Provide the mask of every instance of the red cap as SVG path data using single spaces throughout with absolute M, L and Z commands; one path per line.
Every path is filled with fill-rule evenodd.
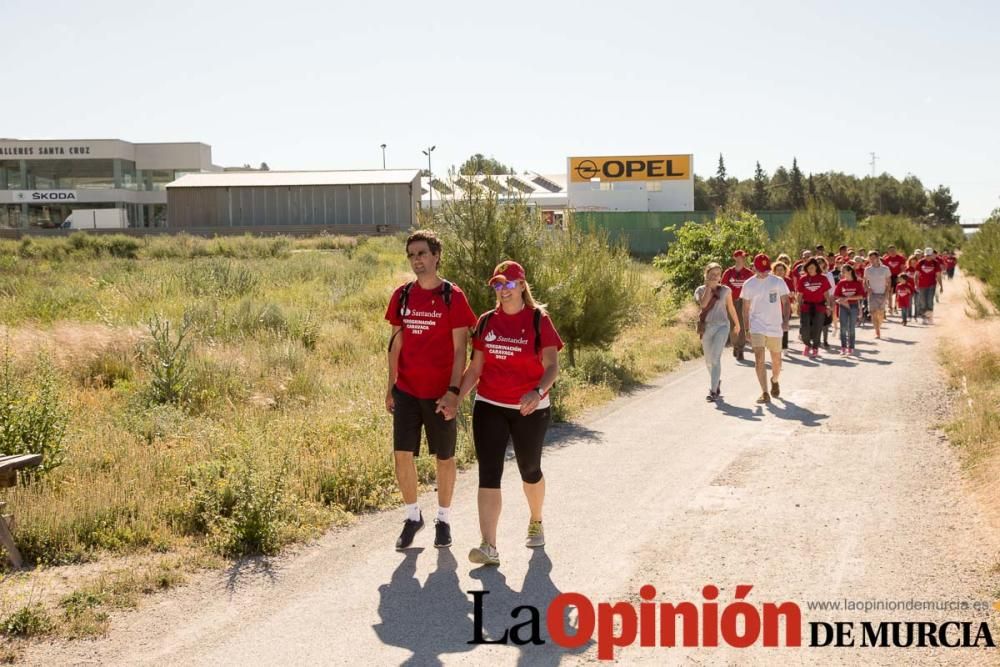
M 746 257 L 747 253 L 743 250 L 741 249 L 737 249 L 737 250 L 733 252 L 732 256 L 734 259 L 738 257 Z
M 756 255 L 753 261 L 754 268 L 759 272 L 766 272 L 771 270 L 771 262 L 768 256 L 761 252 L 760 254 Z
M 487 283 L 491 286 L 494 282 L 501 281 L 505 282 L 525 279 L 525 272 L 522 266 L 517 262 L 508 260 L 498 264 L 494 270 L 493 275 Z

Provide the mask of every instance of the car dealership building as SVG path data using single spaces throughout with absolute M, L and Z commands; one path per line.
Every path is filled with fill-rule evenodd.
M 113 208 L 123 209 L 129 227 L 153 227 L 166 225 L 167 185 L 186 173 L 220 171 L 211 163 L 211 146 L 201 143 L 132 143 L 115 139 L 89 140 L 28 140 L 0 139 L 0 228 L 60 227 L 73 210 Z

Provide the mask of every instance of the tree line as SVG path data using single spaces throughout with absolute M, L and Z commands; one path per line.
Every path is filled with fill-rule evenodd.
M 753 178 L 742 180 L 727 173 L 723 155 L 720 154 L 715 175 L 708 178 L 695 175 L 695 210 L 716 210 L 728 207 L 756 211 L 805 209 L 809 203 L 828 204 L 840 210 L 853 210 L 860 220 L 875 215 L 901 215 L 931 226 L 958 224 L 957 211 L 959 203 L 953 199 L 949 188 L 942 185 L 933 190 L 927 189 L 917 176 L 909 174 L 901 180 L 887 173 L 876 176 L 860 177 L 839 172 L 804 173 L 794 157 L 791 168 L 780 166 L 769 175 L 757 161 Z

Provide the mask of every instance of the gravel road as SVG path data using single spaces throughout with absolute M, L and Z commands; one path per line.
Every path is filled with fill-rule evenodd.
M 522 546 L 528 515 L 513 460 L 506 465 L 499 545 L 502 567 L 473 569 L 465 554 L 478 542 L 474 470 L 460 475 L 453 512 L 454 547 L 434 550 L 431 526 L 417 537 L 417 548 L 402 556 L 392 548 L 402 520 L 400 510 L 372 515 L 273 562 L 253 561 L 226 572 L 203 575 L 194 584 L 156 599 L 140 611 L 114 616 L 112 634 L 98 641 L 36 645 L 25 656 L 34 664 L 280 665 L 305 664 L 571 664 L 598 660 L 596 641 L 572 651 L 553 645 L 542 619 L 543 645 L 472 645 L 472 591 L 486 590 L 484 627 L 493 638 L 515 623 L 509 613 L 520 604 L 544 609 L 559 592 L 581 592 L 594 602 L 638 602 L 641 585 L 654 585 L 658 601 L 702 603 L 705 584 L 718 585 L 720 610 L 733 601 L 737 584 L 754 586 L 746 600 L 759 609 L 764 602 L 795 601 L 802 610 L 804 644 L 809 642 L 809 621 L 989 621 L 994 641 L 1000 642 L 1000 614 L 996 611 L 820 611 L 807 608 L 810 601 L 995 601 L 1000 575 L 989 570 L 1000 554 L 998 538 L 962 477 L 954 452 L 936 427 L 947 416 L 947 395 L 935 359 L 937 329 L 890 322 L 880 342 L 868 326 L 859 334 L 859 358 L 824 357 L 815 363 L 789 353 L 780 398 L 764 408 L 753 404 L 758 392 L 752 367 L 724 357 L 722 404 L 706 404 L 707 374 L 700 359 L 589 416 L 582 424 L 555 429 L 542 463 L 548 485 L 545 550 L 530 551 Z M 1000 664 L 999 648 L 644 648 L 636 644 L 614 654 L 623 663 L 720 665 L 737 664 Z M 941 317 L 960 317 L 961 291 L 949 283 Z M 433 493 L 420 498 L 426 515 L 434 516 Z

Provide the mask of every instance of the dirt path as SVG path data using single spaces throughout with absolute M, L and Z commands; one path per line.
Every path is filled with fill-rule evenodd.
M 782 398 L 763 408 L 755 406 L 756 382 L 752 370 L 726 357 L 723 375 L 726 403 L 712 406 L 703 400 L 708 378 L 701 361 L 691 362 L 658 383 L 613 404 L 578 427 L 563 429 L 542 462 L 550 490 L 546 508 L 547 548 L 532 553 L 521 546 L 528 516 L 513 462 L 507 464 L 504 483 L 506 503 L 499 536 L 502 568 L 472 570 L 465 555 L 477 541 L 474 473 L 461 474 L 453 514 L 455 547 L 435 551 L 430 529 L 417 538 L 423 548 L 401 556 L 391 548 L 401 521 L 399 511 L 368 516 L 351 528 L 332 532 L 292 557 L 209 576 L 134 613 L 114 618 L 112 635 L 99 641 L 36 646 L 26 655 L 30 663 L 218 665 L 285 664 L 553 664 L 598 660 L 593 642 L 573 654 L 555 646 L 472 646 L 471 591 L 487 589 L 485 626 L 494 638 L 512 624 L 509 613 L 517 604 L 544 608 L 559 592 L 580 591 L 594 601 L 637 601 L 642 584 L 654 585 L 659 601 L 703 603 L 702 586 L 718 585 L 720 608 L 733 601 L 736 584 L 753 584 L 748 602 L 794 601 L 802 608 L 804 644 L 811 621 L 989 620 L 995 641 L 1000 641 L 1000 615 L 995 611 L 813 611 L 809 601 L 867 600 L 994 601 L 1000 576 L 989 570 L 1000 554 L 998 539 L 963 481 L 951 449 L 934 427 L 946 415 L 947 399 L 935 360 L 936 328 L 891 324 L 878 343 L 868 327 L 859 336 L 860 359 L 825 358 L 816 364 L 790 354 L 782 382 Z M 616 654 L 624 663 L 687 664 L 999 664 L 999 649 L 640 648 L 637 644 Z M 949 288 L 944 304 L 962 298 L 959 289 Z M 425 495 L 421 505 L 431 514 L 434 500 Z

